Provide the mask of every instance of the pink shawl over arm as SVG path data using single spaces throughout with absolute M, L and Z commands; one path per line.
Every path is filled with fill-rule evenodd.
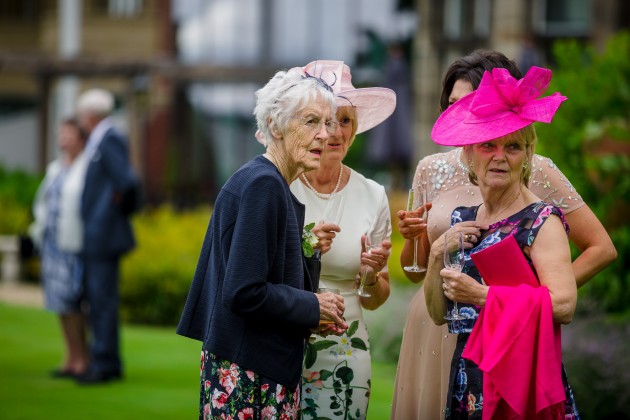
M 553 322 L 551 301 L 548 289 L 544 287 L 533 287 L 523 284 L 516 287 L 498 286 L 490 286 L 486 303 L 482 309 L 464 350 L 463 357 L 476 363 L 483 372 L 483 419 L 560 419 L 564 418 L 564 402 L 566 398 L 562 381 L 561 348 L 560 326 Z

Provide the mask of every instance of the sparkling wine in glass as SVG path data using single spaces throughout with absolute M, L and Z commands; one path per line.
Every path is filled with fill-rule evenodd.
M 369 255 L 374 251 L 382 248 L 382 242 L 386 239 L 389 232 L 389 220 L 387 219 L 380 223 L 378 216 L 373 223 L 370 229 L 365 236 L 365 245 L 366 251 Z M 371 297 L 371 294 L 365 290 L 365 282 L 369 273 L 370 273 L 374 270 L 368 265 L 361 265 L 361 278 L 360 285 L 356 292 L 360 297 Z
M 447 233 L 445 234 L 444 261 L 444 267 L 447 269 L 461 272 L 464 266 L 465 260 L 464 244 L 463 235 L 460 233 Z M 447 308 L 447 313 L 444 319 L 452 321 L 466 319 L 461 315 L 459 313 L 458 304 L 454 300 L 454 307 L 450 312 Z
M 422 206 L 426 205 L 426 190 L 415 187 L 410 189 L 409 190 L 407 205 L 407 212 L 413 212 L 422 207 L 422 210 L 418 210 L 419 216 L 424 218 L 426 212 Z M 419 266 L 417 262 L 418 244 L 419 239 L 417 236 L 414 240 L 413 263 L 411 266 L 405 266 L 404 270 L 408 272 L 419 273 L 426 271 L 426 267 Z

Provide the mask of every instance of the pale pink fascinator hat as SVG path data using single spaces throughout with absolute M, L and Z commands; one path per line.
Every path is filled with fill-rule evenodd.
M 356 134 L 364 132 L 380 124 L 392 114 L 396 106 L 396 95 L 393 90 L 380 87 L 356 88 L 352 85 L 350 68 L 342 61 L 318 60 L 310 63 L 303 67 L 303 71 L 307 74 L 321 79 L 331 87 L 336 98 L 337 106 L 351 106 L 356 109 L 358 124 Z
M 552 77 L 552 72 L 546 68 L 532 67 L 522 79 L 516 80 L 506 69 L 498 68 L 485 72 L 477 90 L 472 92 L 456 102 L 440 115 L 433 127 L 431 137 L 436 144 L 447 146 L 466 146 L 496 139 L 517 131 L 535 122 L 550 123 L 561 103 L 567 99 L 558 92 L 543 98 L 538 98 L 547 88 Z
M 353 106 L 356 110 L 358 123 L 355 135 L 364 132 L 380 124 L 392 114 L 396 106 L 396 93 L 391 89 L 379 87 L 361 88 L 357 89 L 352 85 L 350 68 L 343 61 L 323 60 L 315 60 L 300 69 L 306 77 L 312 77 L 321 81 L 336 97 L 337 106 Z M 255 137 L 260 143 L 264 144 L 263 134 L 257 130 Z

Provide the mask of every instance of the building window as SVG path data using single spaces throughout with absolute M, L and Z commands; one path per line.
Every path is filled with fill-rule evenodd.
M 110 17 L 128 18 L 135 17 L 141 15 L 142 9 L 142 0 L 109 0 L 108 10 Z
M 93 8 L 99 16 L 106 13 L 110 18 L 133 18 L 142 15 L 143 7 L 143 0 L 95 0 Z
M 461 38 L 462 32 L 462 0 L 446 0 L 444 3 L 444 20 L 443 25 L 445 38 L 452 40 L 457 40 Z
M 491 0 L 475 0 L 474 7 L 474 21 L 473 25 L 474 33 L 477 37 L 481 38 L 485 38 L 489 37 L 490 33 L 491 19 Z
M 39 18 L 41 6 L 39 6 L 36 0 L 23 0 L 25 1 L 13 2 L 0 2 L 0 21 L 9 22 L 36 22 Z
M 588 36 L 590 24 L 589 13 L 591 5 L 590 0 L 538 0 L 534 3 L 533 26 L 539 35 L 558 37 L 561 36 Z

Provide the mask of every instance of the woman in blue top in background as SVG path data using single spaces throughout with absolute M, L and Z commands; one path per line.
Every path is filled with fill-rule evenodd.
M 336 132 L 335 103 L 331 88 L 321 79 L 311 76 L 301 68 L 278 72 L 258 93 L 254 112 L 266 153 L 245 164 L 223 186 L 217 198 L 191 288 L 178 329 L 179 334 L 202 341 L 199 418 L 299 418 L 300 382 L 305 342 L 312 332 L 342 333 L 347 327 L 342 318 L 344 310 L 343 297 L 330 293 L 315 294 L 318 273 L 310 273 L 302 251 L 304 207 L 290 191 L 289 184 L 302 173 L 319 167 L 321 153 L 330 134 Z M 333 322 L 319 327 L 321 321 Z

